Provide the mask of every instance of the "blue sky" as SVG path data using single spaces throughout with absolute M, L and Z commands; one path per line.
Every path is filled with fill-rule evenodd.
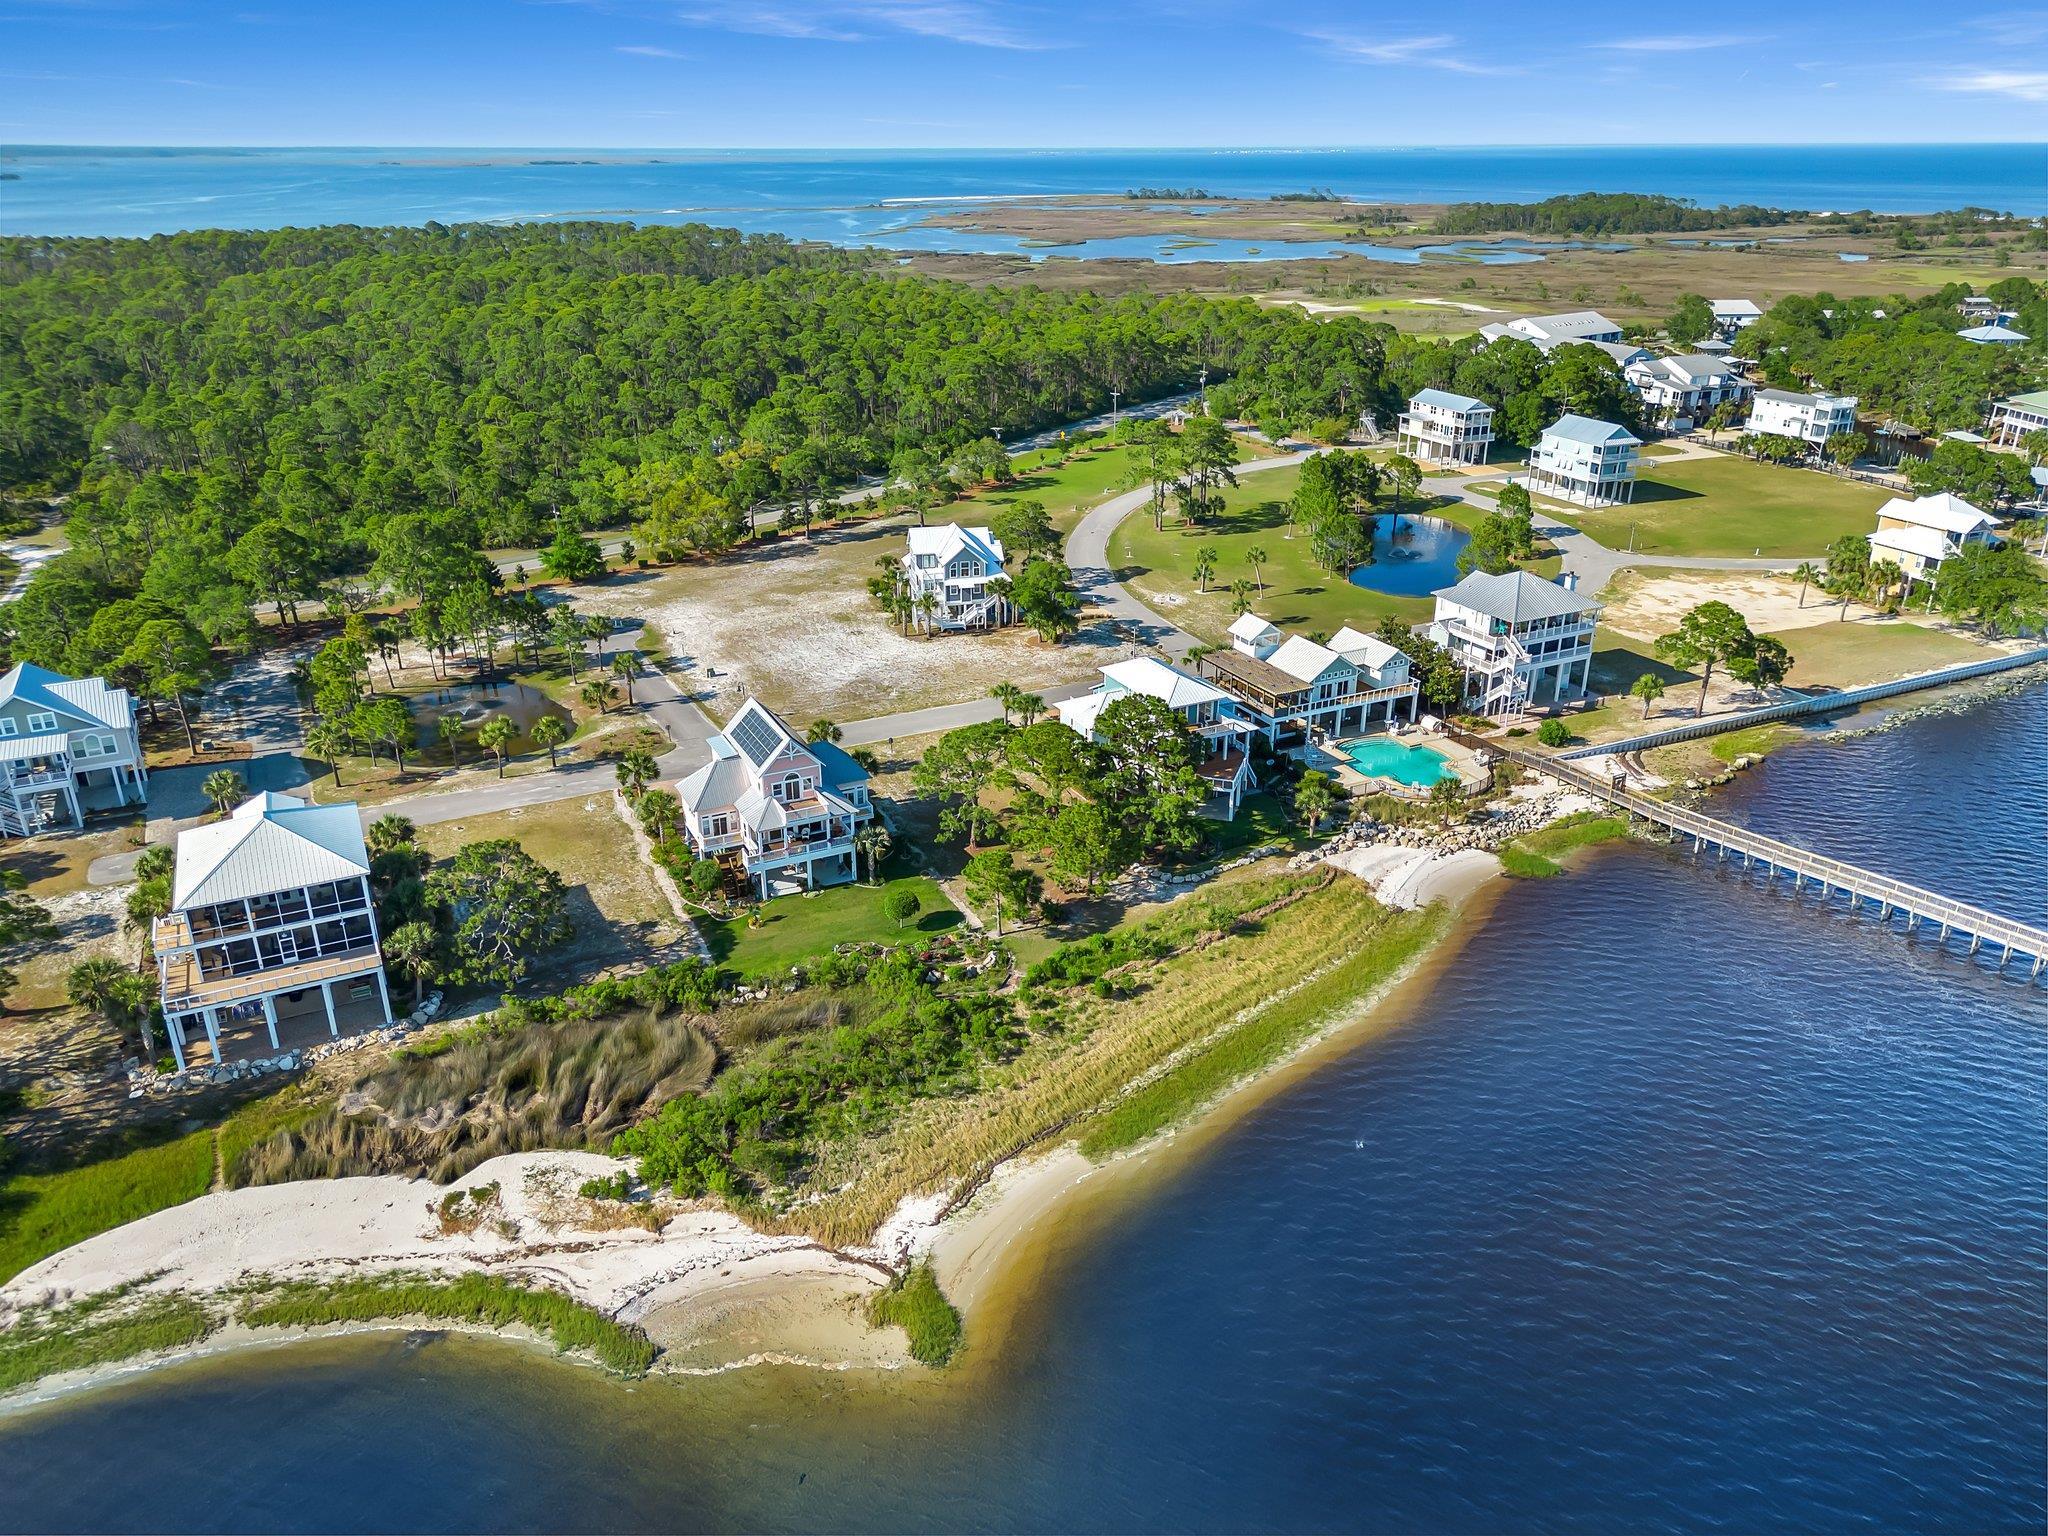
M 18 143 L 667 147 L 1163 146 L 2035 140 L 2048 138 L 2048 12 L 1866 0 L 1672 10 L 1635 3 L 1392 5 L 1274 0 L 520 0 L 227 0 L 0 0 L 0 139 Z

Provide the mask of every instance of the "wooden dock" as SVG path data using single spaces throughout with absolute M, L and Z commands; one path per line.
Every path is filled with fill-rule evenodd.
M 1908 935 L 1924 926 L 1936 930 L 1942 943 L 1956 936 L 1967 940 L 1971 955 L 1987 947 L 1995 948 L 2000 969 L 2017 957 L 2029 963 L 2029 977 L 2040 977 L 2048 967 L 2048 928 L 2026 923 L 1746 829 L 1695 810 L 1630 791 L 1620 776 L 1609 778 L 1572 762 L 1488 742 L 1483 745 L 1515 762 L 1692 841 L 1695 855 L 1713 851 L 1721 861 L 1740 856 L 1744 869 L 1762 868 L 1767 885 L 1789 875 L 1794 893 L 1813 887 L 1823 905 L 1837 896 L 1845 897 L 1852 911 L 1868 905 L 1874 918 L 1888 926 L 1894 917 L 1903 917 Z

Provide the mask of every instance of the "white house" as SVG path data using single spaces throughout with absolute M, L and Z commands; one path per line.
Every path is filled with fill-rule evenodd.
M 1229 821 L 1254 783 L 1250 765 L 1250 743 L 1259 726 L 1239 713 L 1236 700 L 1201 678 L 1147 656 L 1101 667 L 1102 681 L 1089 693 L 1055 704 L 1059 720 L 1087 739 L 1095 740 L 1100 713 L 1117 698 L 1139 694 L 1158 699 L 1183 721 L 1198 743 L 1198 771 L 1210 791 L 1205 811 Z
M 1572 576 L 1555 583 L 1519 570 L 1500 575 L 1472 572 L 1453 587 L 1435 591 L 1435 616 L 1422 632 L 1449 651 L 1465 673 L 1467 706 L 1487 715 L 1520 713 L 1541 704 L 1583 695 L 1588 685 L 1596 621 L 1602 605 L 1577 593 Z
M 985 528 L 949 524 L 938 527 L 921 527 L 908 530 L 908 549 L 900 560 L 913 613 L 926 632 L 998 627 L 1011 619 L 1013 609 L 1005 597 L 988 590 L 990 582 L 1005 575 L 1003 545 Z
M 1857 397 L 1836 396 L 1822 392 L 1804 393 L 1767 388 L 1757 391 L 1746 431 L 1757 435 L 1769 434 L 1801 439 L 1819 448 L 1835 435 L 1854 431 Z
M 1998 520 L 1951 493 L 1945 492 L 1915 499 L 1893 498 L 1878 510 L 1876 529 L 1868 536 L 1872 562 L 1890 560 L 1900 566 L 1908 581 L 1933 581 L 1941 564 L 1970 543 L 1993 543 Z
M 757 699 L 748 699 L 721 732 L 708 739 L 712 760 L 677 784 L 684 836 L 700 858 L 713 858 L 752 881 L 760 897 L 850 882 L 857 876 L 855 834 L 874 818 L 866 771 L 839 747 L 826 742 L 804 742 Z
M 145 801 L 148 779 L 129 692 L 97 678 L 74 680 L 38 666 L 22 662 L 0 679 L 0 773 L 4 773 L 4 793 L 0 793 L 0 833 L 20 837 L 34 835 L 64 816 L 73 825 L 82 825 L 81 790 L 110 790 L 112 804 Z
M 1471 464 L 1484 463 L 1493 437 L 1494 408 L 1477 398 L 1432 388 L 1414 394 L 1398 421 L 1398 449 L 1426 462 Z
M 1746 400 L 1754 388 L 1727 359 L 1702 353 L 1691 353 L 1673 357 L 1645 358 L 1625 368 L 1625 376 L 1660 425 L 1683 431 L 1704 421 L 1719 404 Z
M 366 849 L 355 804 L 315 805 L 291 796 L 267 792 L 254 795 L 222 821 L 188 829 L 177 836 L 170 911 L 151 927 L 162 1007 L 178 1067 L 185 1069 L 191 1030 L 203 1032 L 216 1065 L 228 1049 L 257 1044 L 259 1027 L 272 1052 L 281 1048 L 279 1026 L 322 1026 L 331 1038 L 344 1026 L 381 1027 L 391 1021 Z
M 1654 355 L 1646 348 L 1634 343 L 1603 341 L 1585 342 L 1608 356 L 1624 372 L 1632 365 L 1649 359 Z
M 2030 337 L 2002 323 L 1995 323 L 1963 329 L 1957 333 L 1960 338 L 1970 343 L 1993 345 L 2018 345 L 2026 343 Z
M 1631 501 L 1640 439 L 1618 424 L 1569 413 L 1545 429 L 1528 459 L 1527 487 L 1590 507 Z
M 1716 333 L 1725 341 L 1732 341 L 1738 332 L 1755 323 L 1762 315 L 1761 309 L 1751 301 L 1740 297 L 1708 300 Z
M 2020 394 L 1999 402 L 1992 413 L 1989 425 L 1992 439 L 1999 447 L 2017 447 L 2029 433 L 2048 430 L 2048 389 Z
M 1325 646 L 1301 636 L 1289 636 L 1262 618 L 1248 613 L 1232 624 L 1230 648 L 1206 653 L 1195 663 L 1202 675 L 1228 691 L 1275 751 L 1297 751 L 1315 736 L 1341 740 L 1398 719 L 1414 720 L 1418 686 L 1411 680 L 1408 656 L 1375 637 L 1344 628 Z
M 1505 322 L 1494 322 L 1480 327 L 1480 336 L 1489 342 L 1512 337 L 1531 342 L 1546 354 L 1559 345 L 1582 342 L 1602 342 L 1619 343 L 1622 339 L 1622 327 L 1595 311 L 1586 310 L 1554 314 L 1517 317 Z

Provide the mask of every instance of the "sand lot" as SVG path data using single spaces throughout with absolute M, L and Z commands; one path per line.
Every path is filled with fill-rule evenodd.
M 1804 607 L 1799 607 L 1799 584 L 1769 572 L 1682 572 L 1648 575 L 1638 570 L 1621 572 L 1602 595 L 1608 604 L 1601 623 L 1619 632 L 1650 641 L 1675 629 L 1684 614 L 1698 604 L 1716 600 L 1725 602 L 1744 615 L 1755 633 L 1771 633 L 1838 622 L 1842 605 L 1816 589 L 1808 590 Z M 1849 616 L 1874 616 L 1868 608 L 1852 602 Z
M 1134 650 L 1095 629 L 1052 647 L 1021 625 L 990 633 L 940 635 L 930 639 L 900 633 L 866 591 L 879 559 L 899 557 L 912 517 L 903 515 L 818 530 L 813 538 L 778 538 L 717 560 L 619 577 L 576 591 L 578 608 L 647 620 L 659 629 L 671 655 L 707 678 L 717 694 L 704 702 L 721 719 L 735 708 L 742 688 L 799 724 L 823 715 L 841 722 L 982 697 L 1005 679 L 1028 689 L 1092 677 L 1096 668 Z

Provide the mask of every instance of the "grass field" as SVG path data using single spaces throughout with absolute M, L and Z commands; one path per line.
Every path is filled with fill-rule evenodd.
M 1290 467 L 1263 473 L 1226 492 L 1221 516 L 1193 530 L 1170 518 L 1163 531 L 1155 530 L 1148 510 L 1141 508 L 1119 526 L 1109 543 L 1109 559 L 1116 574 L 1136 596 L 1177 625 L 1211 643 L 1222 643 L 1232 620 L 1230 582 L 1253 577 L 1245 552 L 1256 546 L 1266 552 L 1263 595 L 1253 597 L 1255 610 L 1285 630 L 1334 632 L 1345 624 L 1369 632 L 1386 616 L 1411 624 L 1428 618 L 1434 606 L 1428 597 L 1393 596 L 1353 585 L 1342 574 L 1323 571 L 1312 558 L 1306 536 L 1289 524 L 1288 506 L 1299 480 L 1299 469 Z M 1423 513 L 1471 527 L 1486 514 L 1461 502 L 1417 503 L 1402 507 L 1401 516 Z M 1206 593 L 1199 591 L 1193 575 L 1197 552 L 1205 547 L 1217 550 L 1216 572 Z M 1531 568 L 1539 574 L 1552 575 L 1560 562 L 1548 553 Z M 1393 515 L 1391 507 L 1381 506 L 1381 517 Z
M 1597 510 L 1564 508 L 1567 519 L 1612 548 L 1633 548 L 1640 553 L 1716 557 L 1818 557 L 1837 537 L 1870 532 L 1876 510 L 1889 496 L 1883 489 L 1818 473 L 1718 455 L 1710 458 L 1653 464 L 1638 479 L 1634 501 L 1630 505 Z
M 110 1157 L 59 1172 L 18 1174 L 0 1183 L 0 1281 L 4 1281 L 46 1257 L 90 1236 L 203 1195 L 212 1184 L 215 1166 L 214 1131 L 203 1129 L 154 1146 Z
M 1782 631 L 1777 636 L 1793 654 L 1793 666 L 1787 681 L 1798 687 L 1851 687 L 1987 657 L 1993 653 L 1967 635 L 1908 622 L 1865 622 L 1829 623 Z
M 700 922 L 700 928 L 716 962 L 752 979 L 777 974 L 840 943 L 891 942 L 955 928 L 964 918 L 932 880 L 918 876 L 886 881 L 878 886 L 859 884 L 835 886 L 814 893 L 779 897 L 761 906 L 761 925 L 750 928 L 743 917 Z M 886 892 L 902 887 L 918 894 L 919 914 L 901 929 L 881 909 Z

